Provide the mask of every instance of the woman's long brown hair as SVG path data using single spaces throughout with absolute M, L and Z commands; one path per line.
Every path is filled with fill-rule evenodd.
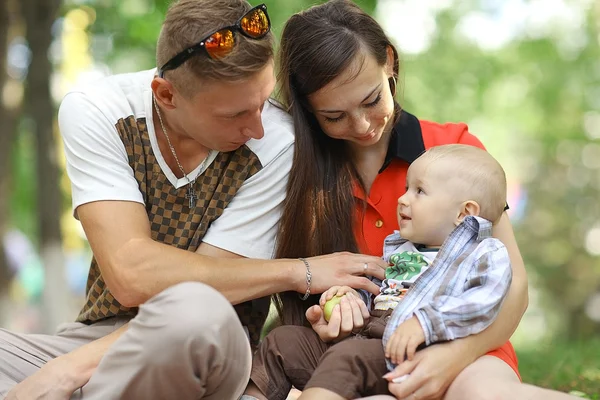
M 398 57 L 396 51 L 379 24 L 349 0 L 333 0 L 290 17 L 286 24 L 282 35 L 278 69 L 279 97 L 283 105 L 292 115 L 295 128 L 295 153 L 287 190 L 287 196 L 278 234 L 276 253 L 276 258 L 292 258 L 316 256 L 341 251 L 358 252 L 358 247 L 354 232 L 356 201 L 353 195 L 353 184 L 361 183 L 345 141 L 330 138 L 322 130 L 308 104 L 307 96 L 325 86 L 367 52 L 374 56 L 380 66 L 386 65 L 388 46 L 394 50 L 394 79 L 398 74 Z M 317 302 L 318 296 L 311 296 L 310 300 L 302 302 L 296 292 L 285 292 L 274 297 L 276 307 L 283 324 L 305 325 L 305 309 Z

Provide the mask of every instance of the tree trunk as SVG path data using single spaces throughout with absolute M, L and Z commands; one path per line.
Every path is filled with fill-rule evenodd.
M 10 156 L 16 134 L 16 121 L 18 112 L 7 108 L 1 98 L 2 92 L 8 79 L 6 68 L 6 60 L 11 22 L 10 1 L 5 1 L 0 4 L 0 326 L 6 326 L 8 321 L 8 314 L 9 290 L 12 273 L 9 268 L 4 248 L 4 237 L 8 228 L 8 220 L 9 212 L 8 208 L 10 197 L 10 176 L 11 158 Z
M 54 133 L 54 119 L 55 111 L 50 92 L 50 81 L 52 69 L 48 54 L 52 39 L 51 29 L 59 10 L 60 0 L 24 0 L 22 4 L 22 11 L 26 25 L 26 38 L 31 50 L 32 57 L 27 78 L 25 97 L 27 113 L 32 118 L 35 131 L 37 162 L 36 170 L 37 182 L 37 204 L 39 224 L 39 246 L 45 272 L 44 299 L 42 309 L 44 331 L 51 332 L 55 329 L 57 324 L 69 320 L 68 290 L 65 273 L 60 220 L 62 212 L 62 196 L 59 183 L 60 171 L 58 163 L 57 146 Z

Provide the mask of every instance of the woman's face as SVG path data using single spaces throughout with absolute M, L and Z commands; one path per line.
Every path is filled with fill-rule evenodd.
M 375 58 L 369 54 L 358 56 L 348 68 L 328 84 L 314 93 L 308 96 L 309 103 L 324 133 L 333 138 L 346 140 L 359 147 L 368 147 L 379 142 L 389 121 L 393 118 L 394 104 L 388 80 L 393 75 L 393 54 L 389 51 L 387 65 L 382 66 L 378 64 Z

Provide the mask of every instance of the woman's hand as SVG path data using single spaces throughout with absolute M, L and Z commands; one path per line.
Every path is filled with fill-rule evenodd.
M 35 373 L 24 380 L 14 387 L 7 395 L 6 400 L 21 400 L 25 399 L 30 400 L 69 400 L 71 396 L 80 386 L 72 373 L 71 365 L 67 358 L 63 356 L 52 360 Z
M 416 353 L 412 361 L 407 360 L 398 365 L 394 371 L 383 377 L 390 380 L 389 391 L 399 399 L 440 400 L 448 388 L 461 371 L 474 361 L 469 352 L 461 341 L 454 341 L 431 346 Z M 392 383 L 391 380 L 395 377 L 404 376 L 410 374 L 402 383 Z
M 349 292 L 343 296 L 339 304 L 334 307 L 328 323 L 324 317 L 323 310 L 320 305 L 314 305 L 306 311 L 306 317 L 314 330 L 324 342 L 329 342 L 343 339 L 350 335 L 353 331 L 357 331 L 363 328 L 370 315 L 364 302 L 356 295 L 351 292 Z

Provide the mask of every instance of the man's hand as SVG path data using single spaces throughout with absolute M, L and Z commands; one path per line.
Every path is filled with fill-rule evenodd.
M 414 315 L 413 317 L 405 321 L 395 330 L 386 346 L 385 353 L 386 358 L 388 358 L 395 364 L 400 364 L 405 360 L 405 356 L 410 361 L 412 361 L 416 352 L 418 346 L 425 341 L 425 338 L 423 330 L 417 318 Z
M 128 328 L 128 324 L 125 324 L 106 336 L 86 344 L 68 353 L 51 360 L 38 371 L 14 387 L 5 399 L 9 400 L 69 400 L 72 394 L 87 383 L 99 364 L 103 356 L 108 349 Z
M 41 369 L 18 384 L 7 395 L 6 400 L 69 400 L 71 396 L 79 387 L 68 373 L 70 367 L 64 358 L 59 357 L 45 364 Z
M 350 335 L 354 329 L 354 331 L 362 329 L 366 321 L 369 317 L 369 313 L 363 300 L 351 292 L 343 295 L 341 302 L 334 307 L 328 323 L 324 318 L 323 310 L 320 305 L 314 305 L 306 311 L 306 317 L 314 330 L 324 342 L 328 342 L 340 340 Z
M 348 286 L 357 289 L 363 289 L 375 294 L 379 294 L 379 287 L 366 277 L 371 276 L 383 280 L 385 275 L 385 270 L 389 265 L 379 257 L 355 254 L 344 252 L 309 258 L 307 260 L 310 266 L 312 274 L 311 293 L 322 293 L 334 286 Z M 296 282 L 297 292 L 302 293 L 306 290 L 306 284 L 304 270 L 302 274 L 298 274 L 298 278 Z

